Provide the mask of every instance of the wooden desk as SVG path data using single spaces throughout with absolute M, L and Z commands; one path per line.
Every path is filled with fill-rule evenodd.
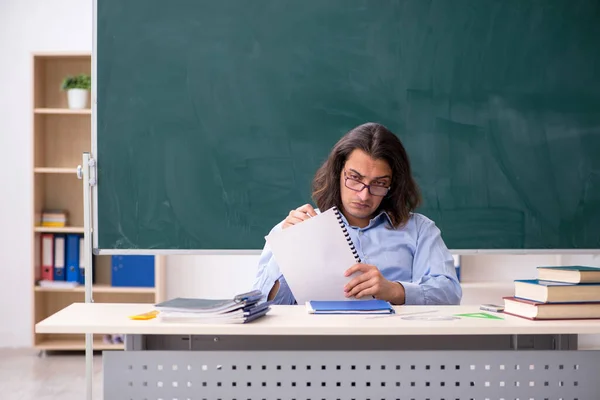
M 397 306 L 395 315 L 386 316 L 362 315 L 309 315 L 303 306 L 272 306 L 272 310 L 263 318 L 248 324 L 165 323 L 157 319 L 142 321 L 131 320 L 127 317 L 153 310 L 152 306 L 144 304 L 74 303 L 37 324 L 36 333 L 71 333 L 168 335 L 172 334 L 195 335 L 333 335 L 337 336 L 356 335 L 481 335 L 548 334 L 600 334 L 600 320 L 554 321 L 532 321 L 510 315 L 490 313 L 504 319 L 459 318 L 451 320 L 408 320 L 402 317 L 444 317 L 462 314 L 481 312 L 477 306 Z
M 140 304 L 120 304 L 80 303 L 71 305 L 36 325 L 37 333 L 97 334 L 126 333 L 126 352 L 104 351 L 105 399 L 229 399 L 297 399 L 472 399 L 530 398 L 567 399 L 600 398 L 600 382 L 597 378 L 600 359 L 595 351 L 559 350 L 566 347 L 555 344 L 543 350 L 521 345 L 521 338 L 529 336 L 559 338 L 563 335 L 590 334 L 600 333 L 600 320 L 558 321 L 531 321 L 509 315 L 499 314 L 503 319 L 451 318 L 458 314 L 481 312 L 477 306 L 448 306 L 440 307 L 406 306 L 397 307 L 395 316 L 327 315 L 308 315 L 303 306 L 274 306 L 266 317 L 246 325 L 165 323 L 159 320 L 135 321 L 127 317 L 152 310 L 151 306 Z M 489 338 L 508 338 L 511 345 L 490 345 Z

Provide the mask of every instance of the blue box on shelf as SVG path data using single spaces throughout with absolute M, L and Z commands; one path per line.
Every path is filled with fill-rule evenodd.
M 138 255 L 115 255 L 111 257 L 111 285 L 117 287 L 155 287 L 155 267 L 154 256 Z

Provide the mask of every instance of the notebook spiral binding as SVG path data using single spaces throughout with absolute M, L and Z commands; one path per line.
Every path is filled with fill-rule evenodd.
M 344 223 L 341 215 L 338 209 L 334 205 L 333 209 L 339 224 L 349 245 L 352 252 L 357 263 L 361 263 L 361 259 L 355 247 Z

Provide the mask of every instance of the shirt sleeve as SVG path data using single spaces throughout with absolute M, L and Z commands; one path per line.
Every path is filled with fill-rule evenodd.
M 296 303 L 295 299 L 292 294 L 289 287 L 280 271 L 279 267 L 268 244 L 266 242 L 259 259 L 257 272 L 253 286 L 253 290 L 260 290 L 266 300 L 268 295 L 276 281 L 280 282 L 279 290 L 273 300 L 273 304 L 291 305 Z M 275 226 L 271 232 L 281 228 L 281 223 Z
M 418 236 L 416 248 L 413 260 L 412 282 L 400 282 L 405 288 L 405 304 L 410 305 L 459 305 L 462 297 L 462 290 L 456 274 L 453 258 L 442 239 L 440 230 L 432 220 L 424 219 L 417 222 Z

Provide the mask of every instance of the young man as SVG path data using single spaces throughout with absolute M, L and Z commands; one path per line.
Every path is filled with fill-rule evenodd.
M 312 196 L 319 210 L 326 210 L 336 205 L 340 210 L 353 242 L 363 262 L 349 267 L 346 276 L 358 273 L 339 291 L 344 291 L 347 297 L 384 299 L 396 305 L 407 304 L 460 304 L 462 293 L 456 274 L 452 257 L 442 239 L 440 231 L 430 219 L 412 211 L 420 204 L 420 194 L 412 175 L 408 157 L 400 140 L 384 126 L 372 122 L 354 128 L 340 139 L 314 177 Z M 254 286 L 276 304 L 296 304 L 295 299 L 267 244 L 260 257 L 258 271 Z M 316 215 L 315 209 L 310 205 L 306 204 L 290 212 L 286 219 L 272 229 L 284 229 Z

